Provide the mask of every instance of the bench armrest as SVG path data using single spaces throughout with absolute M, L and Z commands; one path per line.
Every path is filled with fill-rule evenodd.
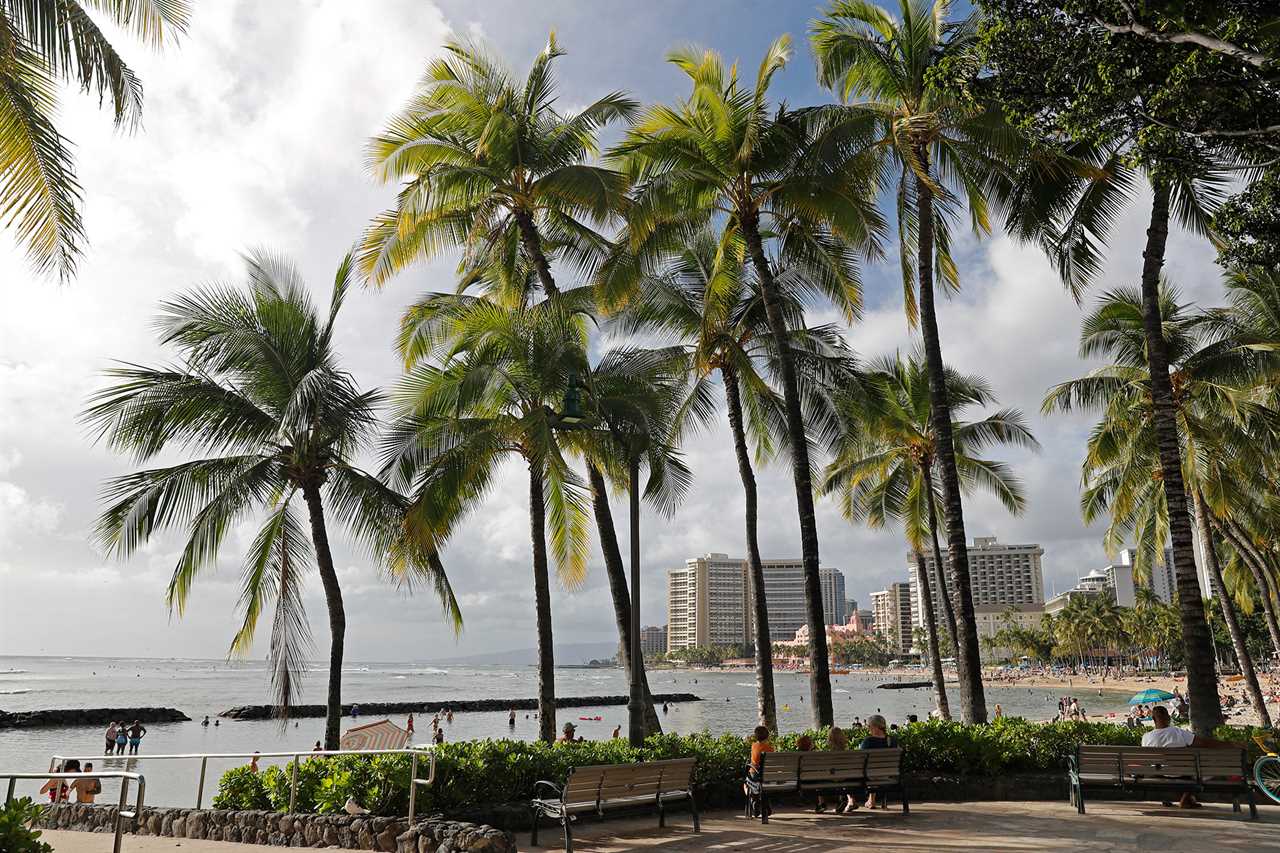
M 563 797 L 563 788 L 555 783 L 544 780 L 538 780 L 533 787 L 533 795 L 537 800 L 540 787 L 545 786 L 555 793 L 557 797 Z

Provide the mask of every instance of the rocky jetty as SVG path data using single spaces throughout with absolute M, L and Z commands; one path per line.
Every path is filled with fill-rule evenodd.
M 189 717 L 177 709 L 158 707 L 108 708 L 51 709 L 11 712 L 0 711 L 0 729 L 9 728 L 107 725 L 113 721 L 152 723 L 190 721 Z
M 415 713 L 420 714 L 433 713 L 442 708 L 448 708 L 456 712 L 524 710 L 537 710 L 537 700 L 530 698 L 513 699 L 443 700 L 429 700 L 417 702 L 357 702 L 360 713 L 368 716 Z M 557 697 L 556 708 L 594 707 L 626 704 L 629 698 L 624 695 L 608 696 Z M 218 716 L 229 719 L 244 720 L 268 719 L 274 715 L 275 707 L 271 705 L 248 705 L 235 707 L 222 712 Z M 322 705 L 297 705 L 290 709 L 290 717 L 324 717 L 327 709 Z M 653 694 L 654 703 L 680 703 L 701 701 L 700 697 L 686 693 Z M 353 704 L 343 704 L 343 715 L 350 713 Z

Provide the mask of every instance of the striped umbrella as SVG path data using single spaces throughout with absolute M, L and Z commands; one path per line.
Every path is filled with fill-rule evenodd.
M 340 740 L 340 749 L 347 750 L 403 749 L 409 740 L 409 732 L 397 726 L 388 719 L 382 720 L 352 728 L 343 734 Z

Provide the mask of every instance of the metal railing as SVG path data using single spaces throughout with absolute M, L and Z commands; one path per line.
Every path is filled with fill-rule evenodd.
M 9 779 L 5 800 L 6 806 L 13 799 L 17 781 L 21 779 L 45 780 L 68 779 L 66 780 L 117 778 L 122 780 L 117 812 L 114 824 L 114 834 L 113 853 L 120 853 L 123 827 L 126 819 L 138 820 L 141 815 L 145 799 L 145 778 L 142 774 L 126 771 L 96 771 L 68 773 L 55 772 L 35 773 L 14 773 L 0 772 L 0 777 Z M 131 780 L 137 782 L 137 796 L 133 811 L 126 811 L 128 800 L 128 787 Z
M 172 760 L 200 760 L 195 809 L 202 808 L 208 761 L 214 759 L 291 758 L 289 812 L 293 813 L 296 806 L 299 761 L 303 758 L 345 755 L 369 756 L 376 755 L 408 755 L 412 756 L 410 772 L 408 819 L 412 825 L 416 814 L 417 787 L 434 785 L 436 771 L 436 760 L 433 750 L 416 748 L 399 749 L 229 753 L 156 754 L 126 756 L 128 762 Z M 50 762 L 50 769 L 70 759 L 81 761 L 106 761 L 118 758 L 114 756 L 53 755 Z M 425 755 L 429 760 L 429 771 L 426 778 L 419 778 L 419 759 Z

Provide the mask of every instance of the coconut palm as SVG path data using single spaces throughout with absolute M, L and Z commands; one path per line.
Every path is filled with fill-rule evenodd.
M 1082 323 L 1081 357 L 1106 356 L 1111 363 L 1052 389 L 1044 403 L 1044 410 L 1099 409 L 1102 415 L 1089 440 L 1083 476 L 1086 486 L 1081 505 L 1087 523 L 1108 513 L 1112 519 L 1106 536 L 1110 551 L 1131 534 L 1138 544 L 1135 572 L 1146 575 L 1152 560 L 1161 560 L 1172 522 L 1158 438 L 1148 364 L 1145 294 L 1137 288 L 1122 288 L 1106 293 Z M 1206 567 L 1219 598 L 1241 670 L 1261 717 L 1268 715 L 1232 601 L 1223 579 L 1212 521 L 1219 508 L 1230 506 L 1240 493 L 1234 484 L 1241 469 L 1231 464 L 1251 443 L 1232 413 L 1243 413 L 1246 407 L 1232 387 L 1248 375 L 1248 364 L 1232 341 L 1213 340 L 1211 318 L 1179 304 L 1176 289 L 1164 287 L 1156 310 L 1162 319 L 1162 347 L 1169 359 L 1168 377 L 1175 406 L 1181 481 L 1186 484 L 1194 511 Z M 1198 580 L 1194 591 L 1196 607 L 1203 610 Z M 1179 587 L 1179 609 L 1186 611 L 1185 592 Z
M 752 599 L 756 657 L 758 720 L 773 731 L 778 730 L 772 663 L 772 644 L 758 534 L 758 498 L 754 464 L 767 462 L 786 439 L 784 405 L 774 388 L 781 372 L 755 274 L 745 260 L 742 240 L 723 245 L 719 233 L 709 227 L 693 235 L 685 246 L 660 255 L 645 274 L 634 296 L 611 322 L 611 329 L 623 335 L 642 334 L 685 347 L 695 378 L 686 408 L 698 411 L 711 378 L 719 374 L 745 499 L 745 540 Z M 838 330 L 828 326 L 803 328 L 803 307 L 786 291 L 781 295 L 806 418 L 812 430 L 831 420 L 826 405 L 830 388 L 848 379 L 852 364 Z
M 970 587 L 966 535 L 946 376 L 935 307 L 935 280 L 950 290 L 959 287 L 959 274 L 950 252 L 952 224 L 966 209 L 975 234 L 990 232 L 989 207 L 1007 194 L 1007 165 L 1026 150 L 1023 139 L 1004 122 L 999 111 L 985 110 L 935 72 L 945 64 L 963 60 L 975 50 L 977 17 L 949 21 L 949 0 L 899 0 L 898 17 L 866 0 L 835 0 L 810 27 L 820 82 L 836 92 L 852 120 L 872 127 L 876 153 L 883 158 L 879 191 L 894 197 L 906 313 L 910 322 L 920 328 L 929 376 L 939 478 L 957 631 L 957 657 L 963 718 L 974 723 L 987 720 L 978 641 Z
M 832 461 L 827 467 L 821 491 L 838 495 L 844 517 L 879 529 L 891 521 L 901 521 L 911 553 L 924 617 L 937 704 L 943 718 L 951 718 L 945 690 L 931 582 L 923 554 L 925 539 L 933 533 L 934 517 L 931 508 L 937 449 L 928 369 L 921 358 L 893 356 L 874 361 L 865 379 L 866 389 L 837 396 L 842 429 L 832 448 Z M 1000 445 L 1035 448 L 1039 446 L 1018 410 L 1005 409 L 973 422 L 956 421 L 951 425 L 961 486 L 967 491 L 977 488 L 993 493 L 1012 514 L 1021 514 L 1026 504 L 1020 483 L 1004 463 L 979 457 L 981 450 Z M 986 380 L 948 370 L 946 378 L 953 416 L 972 406 L 989 406 L 996 400 Z M 934 560 L 935 569 L 941 572 L 941 561 Z
M 633 125 L 611 155 L 635 186 L 623 238 L 628 256 L 642 260 L 651 253 L 686 245 L 691 236 L 713 219 L 723 220 L 722 245 L 741 242 L 758 282 L 768 326 L 778 351 L 784 407 L 800 525 L 808 626 L 811 638 L 810 679 L 814 725 L 833 724 L 829 667 L 819 576 L 819 556 L 809 454 L 801 395 L 781 295 L 782 290 L 829 298 L 848 319 L 856 314 L 860 297 L 858 262 L 860 253 L 877 251 L 882 219 L 867 190 L 872 165 L 855 130 L 818 111 L 775 110 L 768 99 L 771 80 L 790 58 L 790 40 L 784 36 L 769 46 L 751 87 L 740 84 L 736 68 L 726 70 L 718 54 L 681 48 L 667 58 L 691 80 L 691 96 L 672 105 L 651 106 Z M 601 283 L 609 303 L 634 290 L 638 279 L 627 263 L 603 268 Z
M 511 302 L 526 301 L 530 291 L 539 287 L 547 297 L 558 292 L 552 265 L 559 263 L 578 273 L 589 271 L 607 244 L 593 227 L 608 223 L 625 198 L 625 181 L 617 172 L 589 160 L 596 152 L 596 134 L 611 122 L 629 116 L 635 105 L 621 93 L 611 93 L 574 114 L 558 112 L 553 62 L 564 54 L 553 34 L 521 83 L 478 43 L 449 41 L 443 56 L 432 60 L 415 95 L 368 146 L 367 163 L 376 180 L 401 185 L 395 206 L 377 217 L 366 231 L 359 253 L 360 270 L 372 281 L 381 284 L 409 264 L 461 248 L 460 288 L 481 281 Z
M 593 508 L 619 630 L 621 660 L 631 685 L 639 685 L 644 732 L 632 731 L 633 741 L 662 731 L 651 697 L 642 656 L 632 655 L 639 614 L 631 609 L 636 596 L 629 590 L 608 497 L 609 484 L 628 490 L 633 580 L 638 580 L 640 549 L 639 545 L 640 467 L 645 466 L 649 474 L 643 496 L 666 516 L 674 512 L 689 487 L 691 476 L 676 447 L 684 430 L 707 417 L 710 409 L 703 392 L 690 401 L 688 394 L 689 375 L 687 354 L 677 348 L 650 350 L 616 347 L 604 352 L 585 378 L 586 429 L 573 430 L 566 438 L 586 457 Z
M 561 582 L 570 588 L 582 582 L 589 542 L 585 487 L 561 450 L 556 411 L 573 379 L 585 371 L 586 332 L 582 316 L 565 310 L 558 299 L 512 308 L 487 297 L 431 293 L 410 307 L 403 318 L 400 347 L 408 372 L 397 389 L 399 412 L 385 439 L 383 477 L 412 494 L 411 519 L 443 541 L 464 517 L 477 509 L 494 484 L 504 459 L 518 457 L 527 469 L 539 677 L 538 704 L 540 737 L 550 742 L 555 736 L 555 695 L 547 531 Z
M 190 14 L 186 0 L 160 0 L 140 3 L 121 0 L 6 0 L 0 3 L 0 217 L 14 232 L 35 269 L 43 273 L 56 270 L 63 279 L 73 275 L 85 236 L 80 213 L 81 189 L 76 177 L 72 146 L 55 125 L 59 88 L 70 83 L 108 103 L 116 126 L 131 129 L 140 122 L 143 96 L 142 83 L 100 29 L 90 11 L 155 50 L 185 31 Z
M 333 344 L 335 322 L 353 277 L 350 255 L 339 266 L 327 312 L 318 312 L 297 269 L 283 258 L 256 251 L 246 258 L 248 286 L 210 285 L 164 303 L 158 325 L 161 343 L 176 349 L 180 361 L 172 367 L 121 366 L 107 371 L 115 383 L 93 395 L 83 417 L 109 446 L 142 462 L 173 449 L 203 454 L 201 458 L 113 478 L 103 490 L 107 507 L 96 525 L 99 541 L 124 557 L 170 527 L 187 527 L 189 536 L 168 585 L 167 604 L 181 616 L 197 578 L 216 564 L 227 532 L 256 509 L 268 515 L 244 558 L 241 603 L 243 622 L 231 645 L 232 653 L 248 653 L 260 614 L 274 607 L 269 657 L 279 711 L 285 716 L 296 695 L 310 638 L 303 602 L 306 576 L 314 559 L 324 592 L 331 634 L 325 736 L 326 748 L 338 748 L 345 627 L 343 598 L 330 547 L 329 517 L 336 518 L 394 580 L 406 585 L 423 580 L 434 588 L 456 630 L 461 616 L 438 556 L 438 540 L 408 516 L 409 501 L 357 466 L 355 460 L 375 435 L 380 394 L 361 390 L 342 368 Z M 298 515 L 305 504 L 311 540 Z

